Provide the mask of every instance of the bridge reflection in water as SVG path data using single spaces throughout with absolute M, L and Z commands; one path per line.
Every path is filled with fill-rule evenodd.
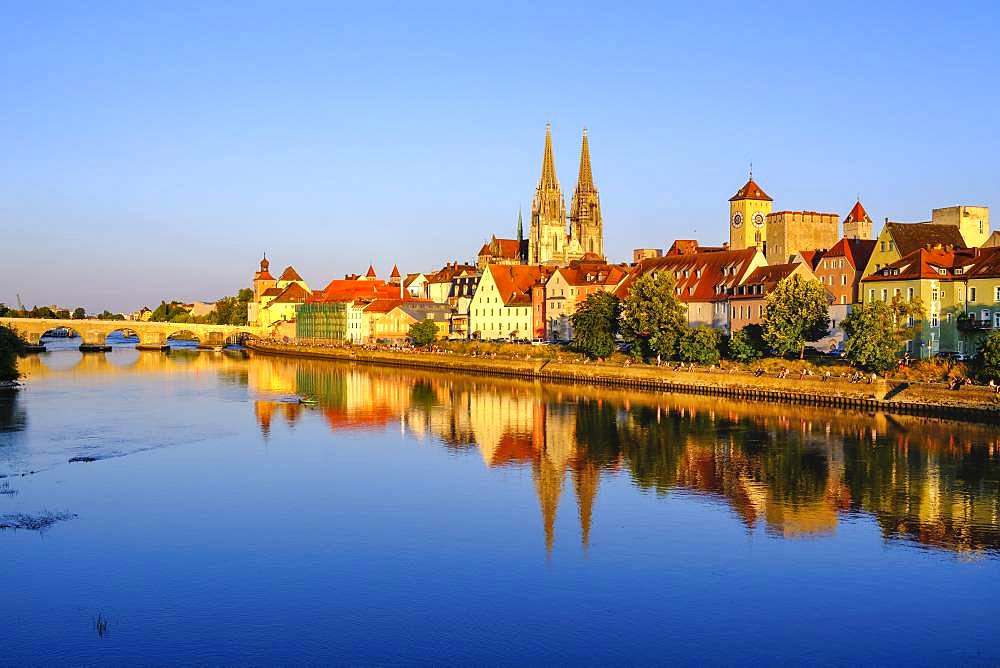
M 627 392 L 576 386 L 544 386 L 532 382 L 343 365 L 319 361 L 250 357 L 245 381 L 261 397 L 254 404 L 255 416 L 265 438 L 277 419 L 291 424 L 319 413 L 332 430 L 399 429 L 456 450 L 477 449 L 486 467 L 531 467 L 547 549 L 552 551 L 556 513 L 574 496 L 582 543 L 588 545 L 602 477 L 627 473 L 638 488 L 660 494 L 691 493 L 726 505 L 750 531 L 762 525 L 771 535 L 792 538 L 833 533 L 841 522 L 855 515 L 875 518 L 884 537 L 973 554 L 1000 551 L 1000 435 L 990 426 L 934 419 L 743 402 L 695 396 Z

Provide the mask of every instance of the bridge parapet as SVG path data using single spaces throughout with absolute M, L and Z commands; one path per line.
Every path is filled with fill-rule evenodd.
M 83 319 L 77 320 L 21 318 L 0 318 L 0 323 L 11 326 L 19 332 L 33 345 L 39 345 L 41 337 L 47 332 L 62 328 L 73 331 L 81 337 L 82 347 L 106 346 L 107 336 L 113 332 L 125 330 L 134 332 L 139 338 L 139 346 L 149 348 L 164 348 L 170 336 L 183 332 L 190 332 L 203 343 L 212 347 L 219 347 L 246 335 L 263 336 L 267 334 L 267 328 L 235 325 L 216 325 L 184 323 L 97 320 Z

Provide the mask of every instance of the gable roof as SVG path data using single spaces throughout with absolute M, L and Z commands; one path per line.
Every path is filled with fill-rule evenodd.
M 460 264 L 456 263 L 450 263 L 438 271 L 428 276 L 427 279 L 428 283 L 449 283 L 457 276 L 465 272 L 478 273 L 477 267 L 465 264 Z
M 370 265 L 367 271 L 366 276 L 368 278 L 374 278 L 376 277 L 376 273 L 373 267 L 373 265 Z
M 628 276 L 628 267 L 621 265 L 614 265 L 606 263 L 588 262 L 572 262 L 570 266 L 557 268 L 552 276 L 558 273 L 569 285 L 578 286 L 594 285 L 615 286 Z
M 292 282 L 281 291 L 271 303 L 304 303 L 310 297 L 312 293 L 305 289 L 297 282 Z
M 504 306 L 531 304 L 531 291 L 532 287 L 541 283 L 553 273 L 554 268 L 524 265 L 501 265 L 493 264 L 487 266 L 487 271 L 490 272 Z
M 736 194 L 728 200 L 731 202 L 743 200 L 751 200 L 774 201 L 770 198 L 751 177 L 746 184 L 738 190 Z
M 966 272 L 969 277 L 974 278 L 989 278 L 1000 277 L 1000 247 L 993 246 L 990 247 L 974 249 L 974 253 L 976 258 L 972 267 Z
M 862 279 L 863 282 L 923 279 L 929 279 L 955 275 L 955 267 L 964 268 L 977 263 L 977 259 L 983 255 L 980 249 L 955 249 L 942 246 L 920 248 L 908 254 L 899 260 Z M 946 270 L 943 275 L 940 270 Z
M 271 287 L 264 290 L 261 294 L 262 297 L 275 297 L 281 293 L 283 288 Z
M 522 244 L 526 244 L 526 240 L 521 242 L 516 239 L 505 239 L 494 237 L 489 241 L 480 249 L 478 256 L 482 257 L 486 256 L 493 257 L 501 257 L 505 259 L 519 259 Z
M 398 265 L 394 264 L 391 274 L 390 273 L 390 278 L 400 278 L 401 276 L 400 272 L 398 268 Z
M 869 260 L 877 244 L 876 240 L 853 239 L 841 238 L 836 244 L 817 258 L 817 264 L 820 259 L 845 257 L 855 270 L 864 269 L 867 265 Z M 814 264 L 814 268 L 818 265 Z
M 639 276 L 653 271 L 666 271 L 673 274 L 677 288 L 681 289 L 677 296 L 681 302 L 703 302 L 724 299 L 727 291 L 735 287 L 746 273 L 759 251 L 755 246 L 747 249 L 704 252 L 644 259 L 633 268 L 629 277 L 616 289 L 615 294 L 621 298 L 626 297 L 632 285 Z
M 284 269 L 278 280 L 281 281 L 303 281 L 302 277 L 301 277 L 291 265 L 290 265 Z
M 956 248 L 965 248 L 965 242 L 957 226 L 926 223 L 907 223 L 887 222 L 884 229 L 890 234 L 901 256 L 906 256 L 920 248 L 929 245 L 934 246 L 939 244 L 952 246 Z

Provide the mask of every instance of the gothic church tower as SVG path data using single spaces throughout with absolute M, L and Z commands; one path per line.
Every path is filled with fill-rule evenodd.
M 603 258 L 603 224 L 598 191 L 593 181 L 587 132 L 585 128 L 583 133 L 578 182 L 571 201 L 570 218 L 571 239 L 579 242 L 580 252 L 586 254 L 594 254 Z
M 533 199 L 529 235 L 528 263 L 533 265 L 557 262 L 563 257 L 567 242 L 565 202 L 555 172 L 550 124 L 547 124 L 541 176 Z

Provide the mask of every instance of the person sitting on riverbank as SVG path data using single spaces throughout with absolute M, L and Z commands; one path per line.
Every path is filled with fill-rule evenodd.
M 778 372 L 777 377 L 779 379 L 783 379 L 788 377 L 789 371 L 788 367 L 784 367 Z
M 874 384 L 878 378 L 876 373 L 874 371 L 867 380 L 867 384 Z
M 997 384 L 991 377 L 988 384 L 989 389 L 994 393 L 1000 394 L 1000 384 Z
M 757 367 L 759 368 L 755 369 L 753 373 L 754 377 L 759 377 L 765 374 L 765 369 L 762 367 Z
M 828 370 L 823 373 L 823 374 L 821 378 L 821 382 L 826 382 L 830 380 L 832 375 L 830 371 Z

